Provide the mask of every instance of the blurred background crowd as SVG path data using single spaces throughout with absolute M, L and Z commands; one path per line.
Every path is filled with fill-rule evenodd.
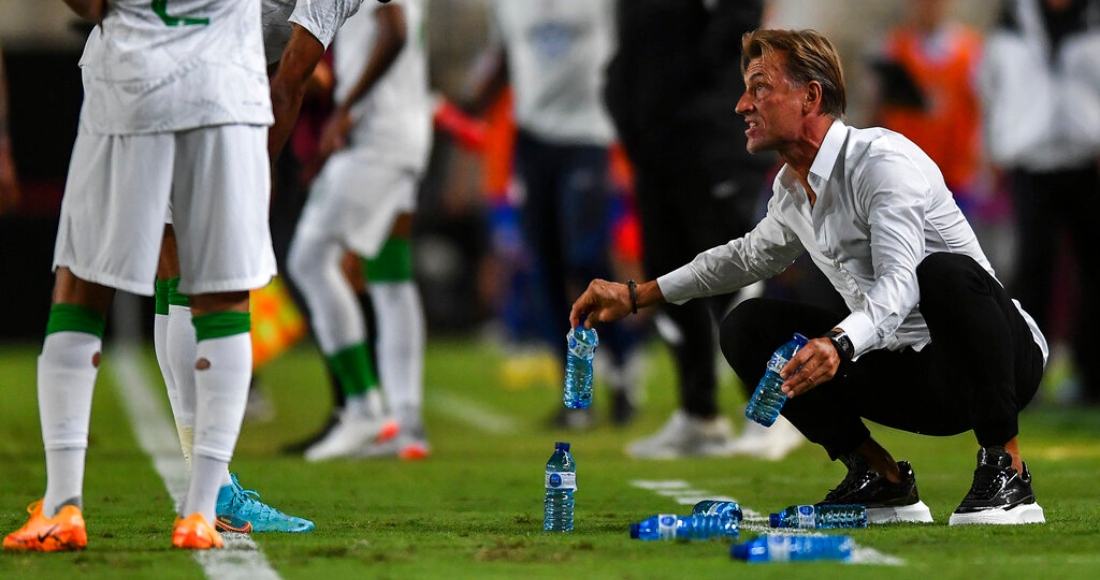
M 456 335 L 494 342 L 511 353 L 498 377 L 508 383 L 559 382 L 569 301 L 581 291 L 577 278 L 598 275 L 621 281 L 656 277 L 704 249 L 685 241 L 695 229 L 730 232 L 721 240 L 737 236 L 763 212 L 776 159 L 744 156 L 733 91 L 691 101 L 691 85 L 675 74 L 706 66 L 709 83 L 726 89 L 739 83 L 739 33 L 757 26 L 818 29 L 835 43 L 844 61 L 849 93 L 848 124 L 885 126 L 907 135 L 936 159 L 1001 280 L 1035 317 L 1055 347 L 1043 393 L 1062 404 L 1100 404 L 1099 359 L 1085 355 L 1095 331 L 1096 259 L 1087 244 L 1090 222 L 1100 198 L 1100 42 L 1100 1 L 1083 0 L 768 0 L 760 4 L 735 0 L 609 0 L 607 20 L 589 19 L 586 27 L 570 28 L 568 18 L 540 28 L 539 50 L 551 51 L 593 34 L 578 74 L 552 77 L 523 53 L 539 19 L 568 13 L 566 0 L 429 0 L 427 23 L 431 86 L 437 97 L 435 146 L 421 189 L 414 239 L 414 260 L 430 336 Z M 39 341 L 46 320 L 57 216 L 83 91 L 77 64 L 88 30 L 59 2 L 0 0 L 0 43 L 7 96 L 0 104 L 0 341 Z M 671 345 L 680 366 L 682 406 L 687 416 L 713 416 L 713 377 L 690 377 L 691 369 L 713 369 L 714 344 L 705 319 L 719 316 L 735 296 L 692 313 L 671 308 L 631 318 L 625 328 L 606 332 L 615 357 L 600 371 L 615 399 L 614 422 L 628 423 L 637 407 L 645 357 L 635 345 L 659 337 Z M 277 255 L 283 261 L 295 224 L 317 170 L 316 145 L 332 97 L 322 69 L 291 143 L 277 162 L 271 222 Z M 545 164 L 566 150 L 561 188 L 583 189 L 595 178 L 609 204 L 569 217 L 545 211 L 524 214 L 525 205 L 555 194 Z M 765 286 L 741 292 L 826 301 L 840 300 L 811 266 L 801 263 Z M 707 209 L 678 221 L 661 208 L 659 199 L 684 199 L 694 191 L 735 202 L 711 210 L 745 223 L 705 224 Z M 581 94 L 564 106 L 564 120 L 547 124 L 532 112 L 532 90 L 548 98 Z M 585 114 L 584 94 L 600 96 L 593 106 L 612 108 L 569 128 L 569 112 Z M 661 42 L 684 49 L 682 66 L 657 63 Z M 565 426 L 585 427 L 592 417 L 563 415 L 552 419 Z M 695 129 L 673 126 L 672 120 L 698 114 Z M 596 228 L 581 229 L 576 216 L 601 216 Z M 716 17 L 729 4 L 745 5 L 727 21 Z M 582 236 L 570 243 L 542 239 L 549 229 L 557 236 Z M 704 340 L 694 344 L 686 331 L 700 324 Z M 596 91 L 569 86 L 596 80 Z M 152 311 L 152 300 L 136 302 L 144 312 Z M 589 173 L 569 174 L 583 163 Z

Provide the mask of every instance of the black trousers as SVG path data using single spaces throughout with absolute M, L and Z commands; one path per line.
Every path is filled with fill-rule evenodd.
M 700 172 L 646 172 L 640 164 L 636 180 L 636 195 L 642 231 L 644 252 L 643 262 L 647 277 L 652 278 L 664 274 L 689 262 L 699 253 L 741 236 L 752 227 L 755 207 L 766 178 L 764 168 L 735 168 L 725 181 L 714 182 L 718 179 Z M 661 304 L 662 311 L 677 327 L 681 340 L 670 344 L 679 378 L 681 406 L 688 414 L 697 417 L 712 417 L 718 413 L 717 388 L 714 359 L 716 349 L 714 329 L 729 303 L 731 296 L 692 300 L 682 305 Z
M 547 142 L 521 129 L 516 136 L 515 155 L 516 170 L 523 179 L 527 197 L 522 213 L 524 234 L 543 277 L 547 312 L 552 318 L 546 326 L 548 334 L 544 338 L 558 353 L 557 359 L 565 364 L 569 312 L 573 300 L 582 293 L 593 278 L 612 278 L 609 254 L 611 193 L 607 179 L 609 156 L 608 148 L 591 145 L 562 145 Z M 622 323 L 600 325 L 600 343 L 616 364 L 622 363 L 634 342 Z
M 1045 332 L 1049 333 L 1056 259 L 1063 233 L 1067 234 L 1071 246 L 1079 292 L 1078 310 L 1072 314 L 1075 321 L 1071 339 L 1075 363 L 1086 399 L 1093 404 L 1100 404 L 1100 357 L 1095 356 L 1100 348 L 1100 303 L 1096 299 L 1100 294 L 1100 257 L 1094 249 L 1095 221 L 1100 212 L 1100 173 L 1094 163 L 1079 169 L 1040 173 L 1017 170 L 1012 173 L 1011 187 L 1015 207 L 1018 251 L 1013 293 Z
M 928 256 L 917 268 L 921 299 L 919 308 L 927 323 L 933 341 L 919 351 L 908 348 L 898 351 L 874 350 L 851 362 L 843 362 L 834 379 L 786 402 L 781 412 L 810 440 L 823 446 L 833 459 L 854 450 L 871 435 L 862 418 L 912 433 L 946 436 L 973 430 L 980 446 L 1003 445 L 1018 434 L 1018 414 L 1034 396 L 1043 373 L 1043 356 L 1027 325 L 1002 286 L 968 256 L 942 253 Z M 751 392 L 763 374 L 770 355 L 796 332 L 817 338 L 840 321 L 844 314 L 796 303 L 759 298 L 739 305 L 723 322 L 720 335 L 723 354 Z

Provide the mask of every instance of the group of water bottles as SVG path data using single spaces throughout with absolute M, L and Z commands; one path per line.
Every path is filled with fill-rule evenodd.
M 573 530 L 574 508 L 573 494 L 577 488 L 575 463 L 570 451 L 570 443 L 557 441 L 553 454 L 545 466 L 544 531 L 569 532 Z M 592 365 L 598 340 L 596 330 L 577 327 L 567 335 L 567 356 L 564 393 L 564 404 L 567 408 L 578 409 L 590 407 L 592 397 Z
M 630 526 L 630 538 L 646 540 L 702 540 L 714 538 L 732 539 L 738 537 L 743 514 L 739 505 L 733 501 L 705 500 L 694 505 L 691 515 L 658 514 Z M 735 559 L 751 562 L 775 562 L 829 560 L 849 561 L 855 544 L 850 537 L 841 535 L 769 534 L 732 546 L 730 552 Z M 866 508 L 861 505 L 841 505 L 815 506 L 802 505 L 790 507 L 778 513 L 771 514 L 769 521 L 772 528 L 805 529 L 829 529 L 867 527 Z
M 630 537 L 639 540 L 737 538 L 743 516 L 740 506 L 732 501 L 705 500 L 695 504 L 691 515 L 660 514 L 630 525 Z M 854 544 L 848 536 L 769 534 L 731 547 L 731 555 L 737 559 L 751 562 L 824 560 L 849 560 Z M 570 443 L 557 442 L 545 472 L 544 531 L 569 532 L 573 530 L 574 492 L 577 488 L 575 462 L 570 452 Z M 598 340 L 597 331 L 579 326 L 567 334 L 567 359 L 563 399 L 565 406 L 572 409 L 587 408 L 592 400 L 592 365 Z M 867 527 L 866 508 L 860 505 L 834 505 L 820 506 L 798 505 L 770 515 L 769 522 L 772 528 L 825 529 Z M 746 409 L 746 417 L 766 426 L 774 423 L 786 398 L 779 388 L 784 381 L 779 375 L 782 368 L 808 340 L 797 333 L 794 338 L 775 352 Z

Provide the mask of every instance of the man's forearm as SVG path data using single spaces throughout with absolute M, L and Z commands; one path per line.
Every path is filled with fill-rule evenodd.
M 636 305 L 639 309 L 665 302 L 663 294 L 656 280 L 651 280 L 637 285 L 635 288 Z
M 366 66 L 358 81 L 343 102 L 336 104 L 340 109 L 348 110 L 359 100 L 369 93 L 378 81 L 392 66 L 408 41 L 404 14 L 399 5 L 377 9 L 376 16 L 378 23 L 378 33 Z
M 269 131 L 268 148 L 272 163 L 278 156 L 293 130 L 299 115 L 306 85 L 324 52 L 324 45 L 310 33 L 299 25 L 295 25 L 291 37 L 280 60 L 278 68 L 271 81 L 271 94 L 274 124 Z

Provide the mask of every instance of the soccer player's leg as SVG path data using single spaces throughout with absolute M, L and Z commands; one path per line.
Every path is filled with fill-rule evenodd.
M 305 451 L 309 461 L 354 456 L 367 444 L 392 438 L 396 433 L 386 425 L 387 416 L 379 392 L 377 375 L 367 350 L 364 318 L 354 293 L 339 267 L 343 248 L 334 240 L 303 234 L 300 227 L 291 246 L 288 265 L 290 273 L 305 297 L 311 316 L 311 322 L 327 366 L 338 379 L 344 391 L 345 407 L 337 425 L 325 438 Z
M 189 298 L 179 291 L 180 275 L 175 233 L 171 225 L 167 223 L 158 266 L 156 289 L 156 318 L 154 339 L 158 360 L 167 389 L 183 455 L 190 468 L 194 436 L 196 395 L 195 383 L 196 333 L 193 325 Z M 214 527 L 218 530 L 244 533 L 269 531 L 304 532 L 312 530 L 314 525 L 311 521 L 286 514 L 260 501 L 258 492 L 242 488 L 235 475 L 230 473 L 227 467 L 223 472 L 216 502 Z
M 179 292 L 180 274 L 177 244 L 172 224 L 166 223 L 159 257 L 155 287 L 155 298 L 154 346 L 158 362 L 167 390 L 183 456 L 190 466 L 193 443 L 195 405 L 194 371 L 195 351 L 195 333 L 192 325 L 189 297 Z
M 171 153 L 171 142 L 160 135 L 125 136 L 97 135 L 80 132 L 74 144 L 60 216 L 54 259 L 56 275 L 53 299 L 37 373 L 39 411 L 46 457 L 47 486 L 42 501 L 31 504 L 29 522 L 22 528 L 4 538 L 4 549 L 45 551 L 81 549 L 86 546 L 82 494 L 92 397 L 100 356 L 105 317 L 117 288 L 140 294 L 149 294 L 149 282 L 154 276 L 159 238 L 170 190 L 168 179 L 150 168 L 159 168 Z
M 82 511 L 82 495 L 92 398 L 99 363 L 106 314 L 114 293 L 113 289 L 79 279 L 64 267 L 57 271 L 54 293 L 56 301 L 50 311 L 42 352 L 38 360 L 38 396 L 47 471 L 47 485 L 44 498 L 28 507 L 30 517 L 24 526 L 3 539 L 3 549 L 19 551 L 55 551 L 84 549 L 88 542 Z
M 366 163 L 354 153 L 341 152 L 331 156 L 310 191 L 310 197 L 299 221 L 289 253 L 288 267 L 291 277 L 305 297 L 315 337 L 330 369 L 337 377 L 345 392 L 345 407 L 338 424 L 323 440 L 306 451 L 306 459 L 314 460 L 357 456 L 366 445 L 391 439 L 397 435 L 397 424 L 391 421 L 382 401 L 376 371 L 369 355 L 364 316 L 354 292 L 341 267 L 341 261 L 347 249 L 364 256 L 376 254 L 390 229 L 396 210 L 377 203 L 389 189 L 374 174 L 376 164 Z
M 411 213 L 402 213 L 396 219 L 390 236 L 376 256 L 364 261 L 364 272 L 369 283 L 371 296 L 378 321 L 378 339 L 376 345 L 381 382 L 391 411 L 398 421 L 399 433 L 392 443 L 373 445 L 364 451 L 364 456 L 396 455 L 403 459 L 424 459 L 430 454 L 422 416 L 423 384 L 423 368 L 426 334 L 422 302 L 414 280 L 410 239 L 413 217 Z
M 268 226 L 269 172 L 265 151 L 266 131 L 262 126 L 226 125 L 175 134 L 177 149 L 172 178 L 174 227 L 176 232 L 180 270 L 178 293 L 189 297 L 196 352 L 189 365 L 195 391 L 194 435 L 190 482 L 173 531 L 172 546 L 189 549 L 221 548 L 222 541 L 214 526 L 218 497 L 224 486 L 233 484 L 227 469 L 240 433 L 252 370 L 252 350 L 250 333 L 249 290 L 266 285 L 275 274 L 275 264 Z

